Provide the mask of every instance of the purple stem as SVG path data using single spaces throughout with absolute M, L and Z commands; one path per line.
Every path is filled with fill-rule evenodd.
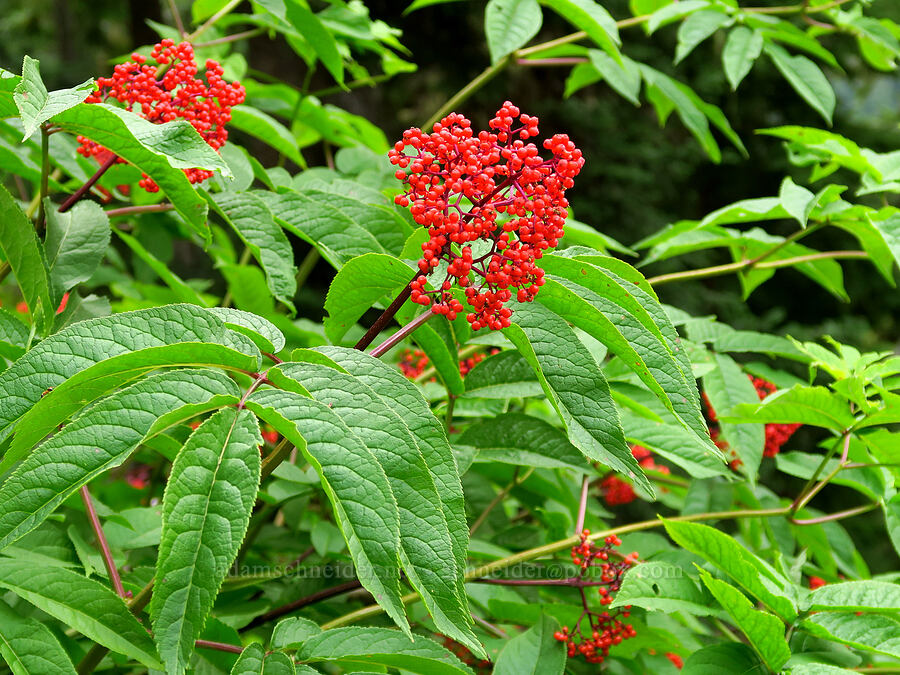
M 117 216 L 133 215 L 151 212 L 160 212 L 169 211 L 175 209 L 174 205 L 167 203 L 161 203 L 159 204 L 125 207 L 104 211 L 109 218 Z
M 88 487 L 85 485 L 80 488 L 81 496 L 100 548 L 102 556 L 112 584 L 116 593 L 122 598 L 127 597 L 118 571 L 106 539 L 98 516 L 92 502 Z
M 59 207 L 58 212 L 62 213 L 67 211 L 76 203 L 82 199 L 90 190 L 93 186 L 112 165 L 116 162 L 118 158 L 115 154 L 111 154 L 110 158 L 99 168 L 91 178 L 74 193 Z
M 584 524 L 586 513 L 586 508 L 590 482 L 590 477 L 585 475 L 582 482 L 579 508 L 575 528 L 575 532 L 576 536 L 580 536 L 584 528 Z
M 203 640 L 195 640 L 195 647 L 200 648 L 211 649 L 238 654 L 242 653 L 243 649 L 242 647 L 225 643 Z
M 386 340 L 369 352 L 370 355 L 377 358 L 381 356 L 430 319 L 435 314 L 430 307 L 428 310 L 403 327 Z
M 401 307 L 411 295 L 411 284 L 421 273 L 417 272 L 409 283 L 384 311 L 354 347 L 359 351 L 365 350 L 387 325 Z
M 279 617 L 309 605 L 344 593 L 361 587 L 359 580 L 352 580 L 340 585 L 325 589 L 301 598 L 293 602 L 274 609 L 256 618 L 238 631 L 241 632 L 255 628 Z
M 607 582 L 599 581 L 586 581 L 579 577 L 574 577 L 563 579 L 499 579 L 483 578 L 471 580 L 477 583 L 514 586 L 561 586 L 581 588 L 586 587 L 609 585 Z

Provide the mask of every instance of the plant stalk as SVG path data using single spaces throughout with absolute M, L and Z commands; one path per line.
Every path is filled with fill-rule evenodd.
M 364 335 L 357 343 L 354 349 L 361 350 L 365 350 L 387 325 L 397 312 L 411 295 L 411 283 L 421 274 L 417 272 L 411 280 L 401 292 L 383 312 Z
M 126 594 L 121 579 L 106 538 L 100 521 L 92 501 L 88 486 L 85 485 L 80 488 L 80 493 L 88 516 L 99 545 L 104 563 L 108 573 L 112 585 L 116 593 L 120 597 L 125 598 Z
M 74 193 L 59 207 L 58 212 L 62 213 L 68 211 L 72 206 L 83 198 L 90 190 L 93 186 L 102 176 L 105 172 L 115 164 L 118 158 L 115 154 L 111 154 L 105 163 Z

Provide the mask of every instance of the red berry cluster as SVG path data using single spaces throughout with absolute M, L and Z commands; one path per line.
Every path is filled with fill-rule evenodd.
M 600 482 L 600 494 L 608 506 L 615 506 L 629 503 L 635 500 L 637 496 L 631 484 L 627 481 L 618 477 L 614 474 L 610 474 Z M 665 474 L 669 474 L 670 470 L 667 466 L 656 464 L 651 451 L 642 446 L 634 445 L 631 449 L 633 455 L 643 468 Z
M 773 457 L 778 454 L 781 448 L 802 424 L 773 424 L 765 424 L 765 443 L 763 453 L 765 457 Z M 728 443 L 720 438 L 720 431 L 716 414 L 705 392 L 702 397 L 705 405 L 707 418 L 709 422 L 710 435 L 716 446 L 732 458 L 729 464 L 732 469 L 738 469 L 742 463 L 733 449 L 729 447 Z M 776 385 L 766 380 L 748 375 L 761 400 L 778 390 Z
M 448 637 L 443 636 L 443 645 L 463 662 L 471 667 L 478 673 L 490 674 L 493 669 L 492 664 L 489 660 L 476 658 L 469 649 L 463 645 Z
M 523 113 L 507 100 L 489 124 L 490 129 L 475 134 L 468 119 L 453 112 L 434 125 L 432 134 L 411 127 L 389 153 L 390 162 L 399 167 L 395 176 L 406 184 L 407 190 L 395 198 L 396 204 L 409 207 L 415 221 L 428 229 L 429 237 L 418 265 L 422 274 L 413 281 L 411 299 L 452 320 L 463 311 L 463 304 L 450 293 L 454 283 L 464 290 L 465 301 L 472 309 L 466 317 L 475 330 L 486 327 L 495 331 L 510 325 L 511 310 L 503 305 L 514 297 L 520 302 L 532 301 L 543 282 L 543 271 L 535 265 L 545 250 L 558 246 L 569 205 L 564 195 L 585 163 L 581 153 L 565 134 L 556 134 L 542 144 L 553 156 L 543 159 L 537 146 L 527 140 L 539 134 L 537 118 Z M 427 277 L 443 260 L 448 266 L 444 280 L 433 291 L 426 290 Z
M 416 379 L 423 373 L 429 362 L 429 360 L 424 351 L 420 350 L 405 349 L 403 353 L 401 360 L 398 365 L 405 376 L 410 379 Z M 464 377 L 479 363 L 484 360 L 485 356 L 495 354 L 501 351 L 497 348 L 491 348 L 488 353 L 478 352 L 469 357 L 460 359 L 459 366 L 460 374 Z
M 147 58 L 137 53 L 133 54 L 131 60 L 116 66 L 111 77 L 97 78 L 97 89 L 85 101 L 89 103 L 97 103 L 113 100 L 123 103 L 125 108 L 155 123 L 164 123 L 180 118 L 188 121 L 212 148 L 218 149 L 226 142 L 228 135 L 225 125 L 231 118 L 231 107 L 244 102 L 245 90 L 238 82 L 230 83 L 224 81 L 222 68 L 216 61 L 206 60 L 206 81 L 197 77 L 198 69 L 191 44 L 185 41 L 177 45 L 170 39 L 164 39 L 153 48 L 150 57 L 157 65 L 147 64 Z M 109 157 L 109 151 L 93 141 L 79 135 L 79 153 L 86 157 L 97 156 L 102 161 Z M 213 172 L 197 168 L 184 170 L 191 183 L 199 183 L 211 176 Z M 149 192 L 156 192 L 159 188 L 153 180 L 145 175 L 138 184 Z
M 587 595 L 582 591 L 583 611 L 573 630 L 565 626 L 554 634 L 555 639 L 566 644 L 567 654 L 571 658 L 581 654 L 588 663 L 600 663 L 604 661 L 611 647 L 620 644 L 623 640 L 636 636 L 634 627 L 621 621 L 630 617 L 630 606 L 610 611 L 595 612 L 587 605 Z M 579 575 L 582 587 L 596 584 L 602 607 L 612 603 L 614 595 L 620 588 L 624 573 L 637 563 L 638 556 L 636 552 L 623 556 L 612 549 L 621 545 L 621 540 L 614 535 L 605 538 L 603 547 L 598 547 L 589 540 L 590 531 L 586 529 L 581 533 L 581 544 L 573 547 L 571 551 L 572 561 L 580 568 Z M 599 580 L 594 580 L 593 570 L 600 570 Z M 611 563 L 611 558 L 620 558 Z M 583 625 L 586 616 L 587 626 Z
M 672 663 L 679 670 L 683 668 L 684 663 L 682 657 L 675 653 L 671 652 L 664 653 L 665 655 Z
M 828 584 L 823 578 L 815 576 L 811 576 L 808 583 L 810 590 L 814 590 L 826 585 Z

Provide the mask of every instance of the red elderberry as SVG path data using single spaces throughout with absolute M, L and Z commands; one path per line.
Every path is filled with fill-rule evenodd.
M 679 655 L 672 652 L 667 652 L 665 655 L 672 663 L 677 669 L 682 669 L 684 664 L 682 659 Z
M 582 613 L 573 629 L 564 627 L 553 635 L 555 639 L 566 644 L 567 655 L 571 658 L 581 655 L 589 663 L 602 663 L 607 656 L 610 648 L 626 639 L 637 636 L 633 626 L 624 622 L 630 615 L 630 606 L 613 610 L 593 611 L 588 604 L 587 594 L 582 592 Z M 638 553 L 633 553 L 623 556 L 613 549 L 621 545 L 621 540 L 615 535 L 606 537 L 601 548 L 589 540 L 590 530 L 584 530 L 581 534 L 581 544 L 572 547 L 571 554 L 573 563 L 580 567 L 579 576 L 583 592 L 585 586 L 598 586 L 599 604 L 604 607 L 612 604 L 615 593 L 620 589 L 624 573 L 637 563 Z M 599 570 L 599 579 L 595 573 Z
M 543 271 L 535 264 L 545 251 L 555 247 L 562 236 L 568 205 L 565 194 L 584 164 L 582 153 L 565 134 L 557 134 L 542 143 L 552 153 L 549 159 L 542 158 L 538 147 L 527 140 L 538 135 L 538 119 L 522 112 L 507 100 L 489 123 L 490 129 L 474 133 L 469 119 L 453 112 L 433 126 L 432 134 L 411 127 L 389 153 L 390 162 L 398 167 L 395 176 L 406 184 L 407 190 L 395 198 L 396 203 L 409 209 L 415 221 L 428 229 L 429 240 L 422 245 L 423 254 L 417 265 L 422 273 L 411 284 L 411 300 L 453 320 L 463 309 L 463 304 L 450 293 L 454 284 L 463 289 L 466 302 L 472 310 L 465 316 L 474 329 L 498 330 L 509 326 L 512 310 L 504 305 L 514 297 L 521 303 L 533 300 L 543 282 Z M 427 277 L 443 260 L 448 266 L 444 280 L 433 290 L 426 290 Z
M 811 576 L 808 583 L 810 590 L 814 590 L 826 585 L 828 584 L 823 578 L 815 576 Z
M 398 365 L 405 376 L 410 379 L 417 379 L 424 371 L 428 364 L 429 360 L 424 351 L 420 350 L 405 349 Z
M 600 494 L 608 506 L 616 506 L 630 503 L 636 499 L 637 495 L 629 482 L 612 474 L 603 479 L 600 483 Z M 633 445 L 630 450 L 643 468 L 666 474 L 672 473 L 667 466 L 656 464 L 651 451 L 641 445 Z
M 154 123 L 164 123 L 180 118 L 188 121 L 212 148 L 217 150 L 227 141 L 228 133 L 225 124 L 231 120 L 231 108 L 243 102 L 245 97 L 245 89 L 237 82 L 228 83 L 222 78 L 223 68 L 216 61 L 206 60 L 205 82 L 199 76 L 192 45 L 186 41 L 176 45 L 171 39 L 164 39 L 152 49 L 150 58 L 156 65 L 149 64 L 147 58 L 137 53 L 133 54 L 131 60 L 115 66 L 111 77 L 97 78 L 97 90 L 86 99 L 87 103 L 118 101 L 127 109 Z M 102 162 L 110 156 L 110 152 L 100 145 L 80 135 L 78 153 L 86 157 L 96 156 Z M 184 169 L 190 182 L 198 183 L 212 176 L 213 172 L 198 168 Z M 145 173 L 139 185 L 149 192 L 157 192 L 160 188 Z

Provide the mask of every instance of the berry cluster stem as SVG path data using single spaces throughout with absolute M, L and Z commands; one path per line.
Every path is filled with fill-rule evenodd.
M 105 172 L 115 164 L 118 158 L 115 154 L 111 154 L 109 158 L 100 167 L 89 179 L 59 207 L 58 212 L 63 213 L 67 211 L 85 196 L 97 181 L 102 177 Z
M 362 351 L 368 347 L 387 325 L 410 296 L 412 288 L 411 284 L 420 274 L 417 272 L 412 279 L 390 305 L 386 308 L 360 340 L 355 344 L 355 349 Z
M 87 485 L 81 487 L 80 492 L 86 511 L 99 545 L 104 563 L 115 591 L 119 597 L 125 598 L 126 594 L 120 576 L 104 533 Z

